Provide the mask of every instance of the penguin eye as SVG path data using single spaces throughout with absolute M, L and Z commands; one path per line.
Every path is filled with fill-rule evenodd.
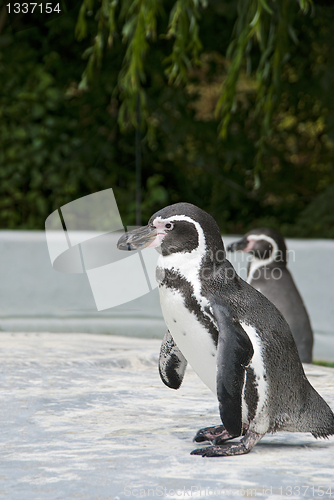
M 171 223 L 166 223 L 165 226 L 166 229 L 172 229 L 173 228 L 173 224 Z

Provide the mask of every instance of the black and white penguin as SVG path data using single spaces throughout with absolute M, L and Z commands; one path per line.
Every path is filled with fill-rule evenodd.
M 325 437 L 334 434 L 334 416 L 330 408 L 310 384 L 305 375 L 292 334 L 282 315 L 270 301 L 238 276 L 230 262 L 226 260 L 224 247 L 218 225 L 210 215 L 192 204 L 179 203 L 162 209 L 151 217 L 147 226 L 128 232 L 119 239 L 118 249 L 133 250 L 148 247 L 158 247 L 160 252 L 156 271 L 163 314 L 168 330 L 161 348 L 160 365 L 160 374 L 165 385 L 176 389 L 181 385 L 187 361 L 207 386 L 217 395 L 222 425 L 206 428 L 199 431 L 194 438 L 195 442 L 212 441 L 212 446 L 196 449 L 191 454 L 206 456 L 227 456 L 245 454 L 268 432 L 284 431 L 301 432 L 311 432 L 314 437 Z M 242 435 L 240 442 L 230 443 L 225 442 Z
M 285 242 L 282 236 L 274 230 L 266 228 L 257 228 L 245 234 L 242 239 L 233 243 L 227 247 L 227 251 L 242 251 L 247 253 L 251 256 L 248 267 L 247 281 L 269 299 L 279 310 L 283 315 L 289 325 L 297 346 L 301 362 L 312 363 L 313 333 L 308 315 L 302 299 L 291 275 L 287 267 L 287 250 Z

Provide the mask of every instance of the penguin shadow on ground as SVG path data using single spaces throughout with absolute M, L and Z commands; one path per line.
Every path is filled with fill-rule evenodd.
M 277 434 L 268 434 L 263 437 L 263 439 L 258 442 L 254 448 L 256 450 L 267 453 L 271 450 L 275 451 L 284 450 L 298 450 L 302 449 L 317 450 L 334 448 L 334 438 L 321 439 L 315 441 L 313 437 L 308 435 L 302 436 L 294 435 L 294 433 L 288 434 L 281 433 Z M 189 443 L 192 449 L 196 449 L 196 442 L 193 442 L 194 434 L 192 429 L 178 429 L 171 432 L 174 437 L 184 442 Z M 210 446 L 210 442 L 202 443 L 203 447 L 205 445 Z M 240 439 L 236 438 L 233 442 L 237 443 Z M 200 447 L 199 442 L 197 447 Z
M 305 449 L 312 450 L 322 450 L 334 447 L 334 440 L 332 439 L 314 441 L 312 437 L 305 436 L 305 438 L 300 439 L 290 436 L 286 439 L 282 436 L 277 436 L 275 437 L 268 435 L 258 442 L 254 448 L 255 451 L 266 453 L 270 453 L 271 449 L 273 452 L 291 450 L 291 454 L 295 450 Z M 192 441 L 192 436 L 185 435 L 181 436 L 174 433 L 177 438 L 186 441 Z M 196 449 L 196 443 L 192 443 L 192 448 Z M 237 444 L 238 440 L 233 441 Z M 210 443 L 205 443 L 209 446 L 210 446 Z
M 256 448 L 261 449 L 261 448 L 269 451 L 271 449 L 296 449 L 300 448 L 317 449 L 329 448 L 334 446 L 334 440 L 329 438 L 325 440 L 324 439 L 315 441 L 313 437 L 309 436 L 302 437 L 291 435 L 286 438 L 281 434 L 276 436 L 269 435 L 265 436 L 262 440 L 257 443 Z

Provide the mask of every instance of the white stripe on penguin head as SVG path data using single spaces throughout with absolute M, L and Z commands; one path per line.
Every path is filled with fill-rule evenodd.
M 173 269 L 179 273 L 183 277 L 193 286 L 194 294 L 198 302 L 203 306 L 207 305 L 207 300 L 201 296 L 201 286 L 199 277 L 199 273 L 202 260 L 206 252 L 207 247 L 204 233 L 201 225 L 190 217 L 185 215 L 177 215 L 166 218 L 161 218 L 160 216 L 153 220 L 153 225 L 156 221 L 163 223 L 178 221 L 186 221 L 194 225 L 198 234 L 198 246 L 190 252 L 178 252 L 172 253 L 166 256 L 160 255 L 158 261 L 158 267 L 165 269 Z
M 250 283 L 257 269 L 258 269 L 271 263 L 275 260 L 278 250 L 278 245 L 274 239 L 266 235 L 262 234 L 263 235 L 249 235 L 247 239 L 249 238 L 249 241 L 256 240 L 254 241 L 262 240 L 266 241 L 272 245 L 273 249 L 269 258 L 267 259 L 260 259 L 251 254 L 249 273 L 247 277 L 247 282 Z

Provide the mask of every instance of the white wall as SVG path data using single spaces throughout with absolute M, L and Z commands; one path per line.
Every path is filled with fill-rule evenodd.
M 96 310 L 95 302 L 86 274 L 65 274 L 57 272 L 51 267 L 44 231 L 0 231 L 1 268 L 0 295 L 0 329 L 6 331 L 42 331 L 108 333 L 135 336 L 162 337 L 165 329 L 161 314 L 157 289 L 142 297 L 131 302 L 100 312 Z M 298 240 L 288 239 L 287 244 L 290 253 L 289 268 L 299 289 L 309 313 L 313 328 L 316 333 L 314 358 L 334 360 L 334 240 Z M 227 255 L 241 275 L 245 278 L 247 265 L 244 254 L 239 253 Z M 223 237 L 226 246 L 237 237 Z

